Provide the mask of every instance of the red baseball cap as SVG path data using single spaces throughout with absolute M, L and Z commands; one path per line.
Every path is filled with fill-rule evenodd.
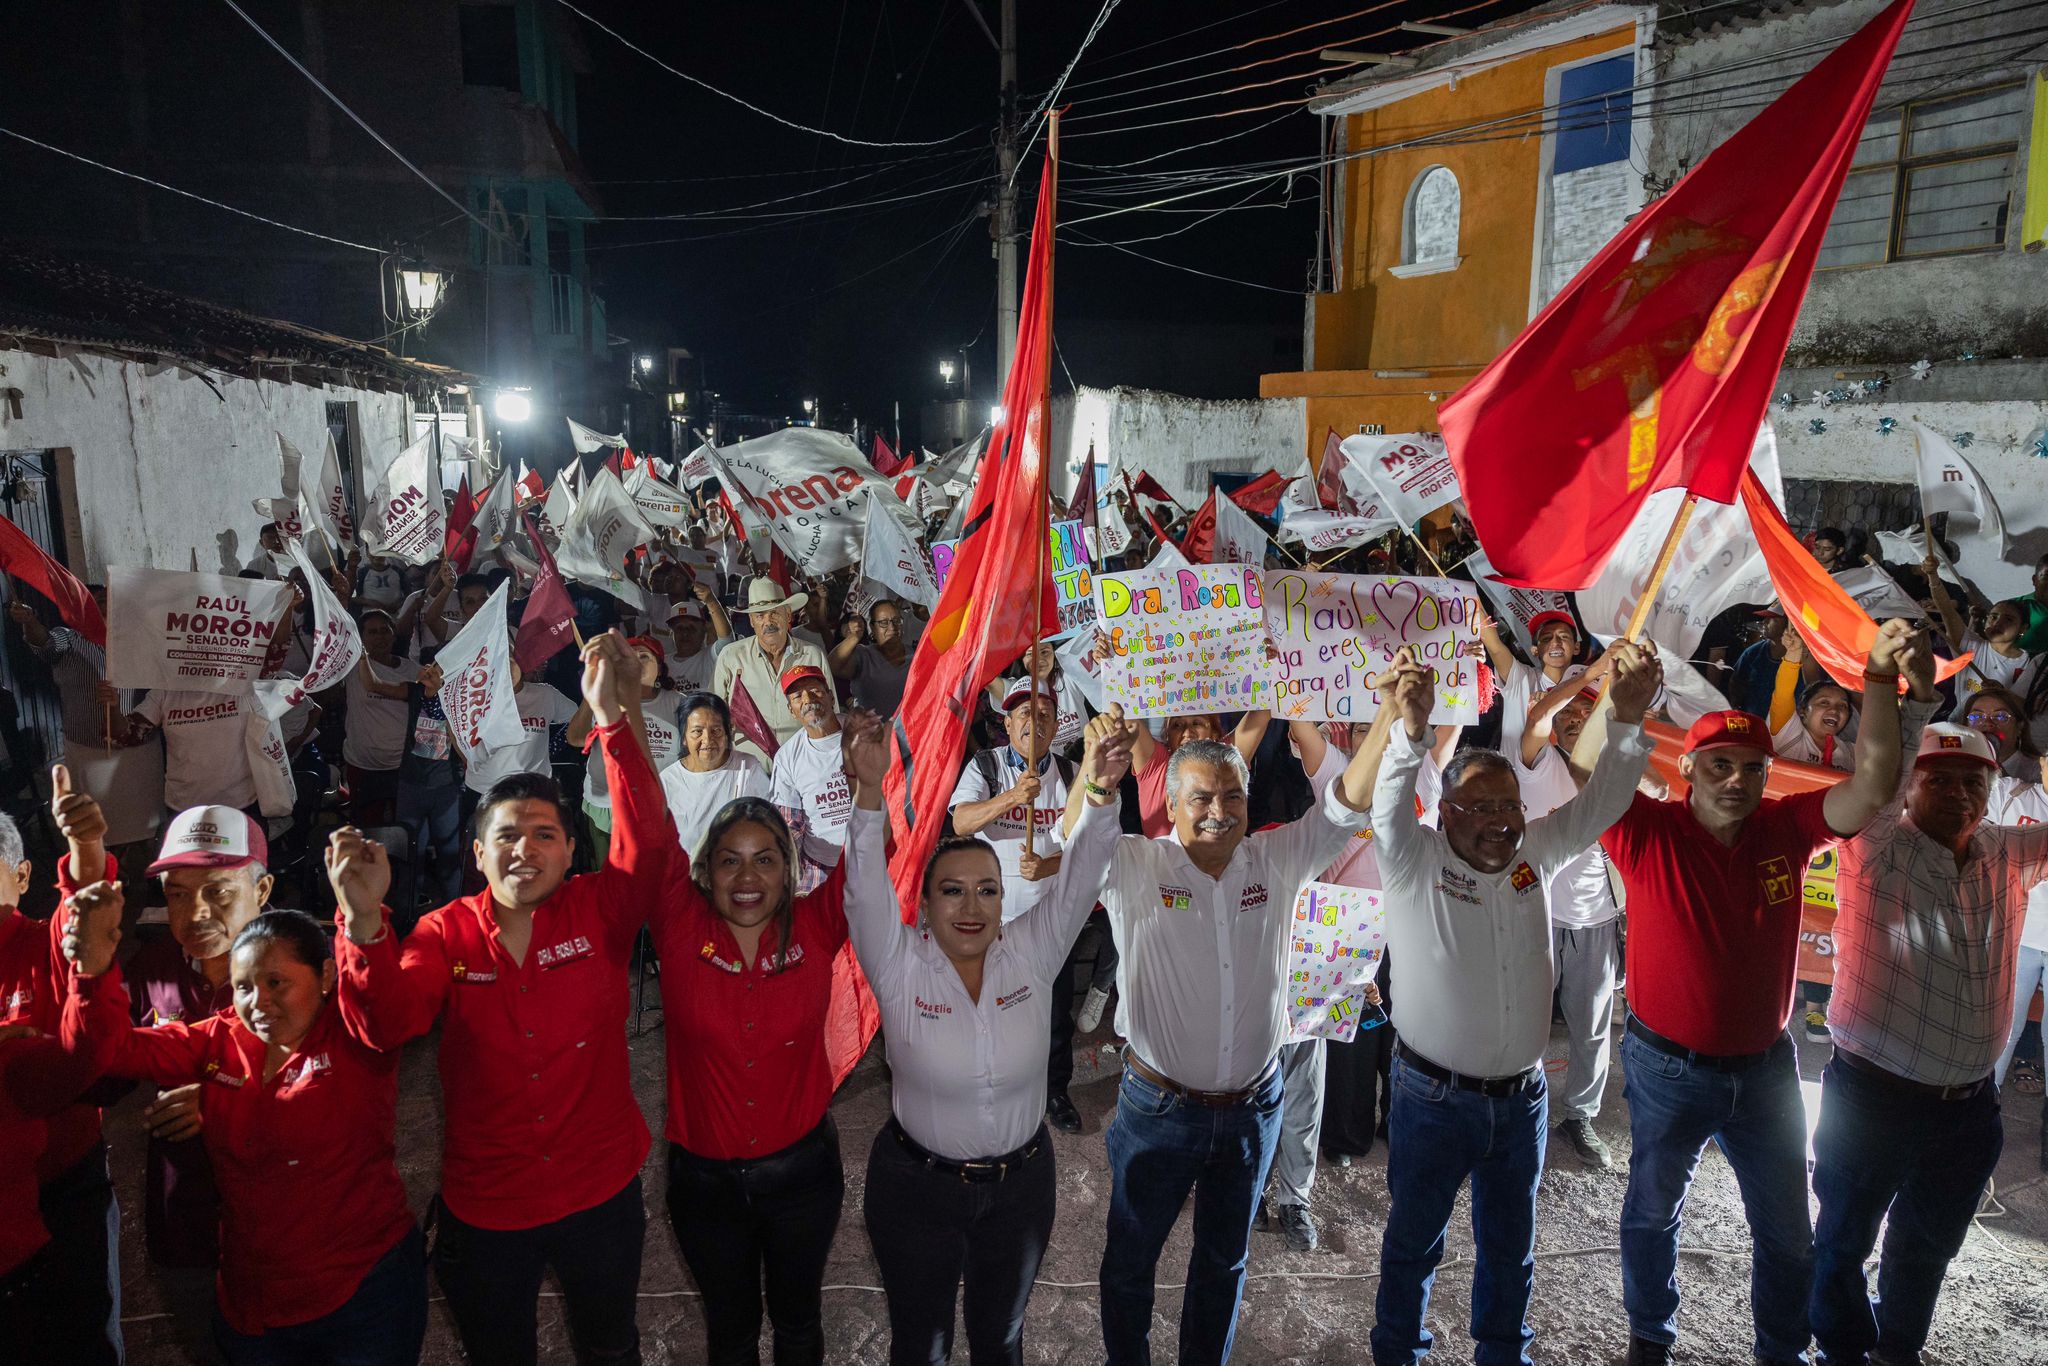
M 147 867 L 145 876 L 154 876 L 177 867 L 233 868 L 253 863 L 268 863 L 267 838 L 261 825 L 238 808 L 214 805 L 191 808 L 178 814 L 168 826 L 158 859 Z
M 651 635 L 638 635 L 627 638 L 625 643 L 629 646 L 649 651 L 661 662 L 666 663 L 666 652 L 662 644 Z
M 1688 754 L 1719 747 L 1748 747 L 1760 749 L 1767 755 L 1776 755 L 1765 719 L 1742 710 L 1725 710 L 1706 714 L 1693 724 L 1685 735 L 1682 752 Z
M 780 678 L 780 688 L 786 694 L 799 683 L 813 679 L 829 684 L 822 670 L 812 665 L 799 665 L 784 672 Z
M 1550 609 L 1538 613 L 1529 621 L 1527 629 L 1532 640 L 1543 627 L 1553 622 L 1563 623 L 1572 629 L 1575 635 L 1579 632 L 1577 624 L 1570 612 L 1560 609 Z

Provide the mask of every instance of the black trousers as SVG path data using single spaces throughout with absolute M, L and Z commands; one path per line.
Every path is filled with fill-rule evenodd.
M 1033 1284 L 1049 1241 L 1056 1208 L 1056 1171 L 1052 1146 L 1041 1126 L 1039 1152 L 1000 1182 L 973 1183 L 929 1168 L 904 1148 L 889 1127 L 883 1128 L 870 1151 L 863 1214 L 886 1291 L 891 1330 L 890 1366 L 935 1366 L 950 1360 L 957 1298 L 964 1280 L 964 1315 L 971 1366 L 1021 1366 L 1024 1319 Z
M 1322 1120 L 1319 1136 L 1320 1150 L 1330 1156 L 1364 1157 L 1373 1150 L 1377 1129 L 1384 1121 L 1392 1101 L 1390 1071 L 1395 1032 L 1389 1021 L 1371 1029 L 1360 1029 L 1350 1043 L 1327 1042 Z M 1390 1007 L 1389 966 L 1383 961 L 1376 980 Z
M 124 1358 L 119 1318 L 118 1243 L 119 1215 L 110 1178 L 108 1150 L 103 1140 L 81 1159 L 40 1187 L 39 1210 L 51 1239 L 43 1250 L 42 1298 L 46 1324 L 43 1346 L 48 1352 L 47 1360 L 89 1366 L 117 1363 Z
M 1092 964 L 1089 984 L 1107 989 L 1114 980 L 1118 954 L 1105 910 L 1098 908 L 1091 912 L 1052 986 L 1050 1002 L 1050 1048 L 1048 1058 L 1048 1093 L 1065 1090 L 1071 1082 L 1074 1068 L 1073 1043 L 1075 1032 L 1075 976 L 1082 963 Z
M 636 1312 L 646 1217 L 640 1178 L 636 1175 L 618 1194 L 594 1206 L 549 1223 L 521 1230 L 488 1230 L 466 1224 L 437 1202 L 431 1266 L 457 1325 L 466 1355 L 473 1362 L 504 1366 L 530 1366 L 537 1358 L 537 1304 L 544 1272 L 552 1266 L 561 1285 L 572 1350 L 582 1366 L 641 1362 Z
M 773 1360 L 777 1366 L 815 1366 L 825 1360 L 821 1284 L 844 1197 L 844 1175 L 836 1127 L 829 1115 L 798 1143 L 760 1159 L 722 1161 L 700 1157 L 671 1142 L 668 1152 L 668 1210 L 682 1256 L 702 1296 L 711 1366 L 758 1363 L 763 1303 L 773 1330 Z

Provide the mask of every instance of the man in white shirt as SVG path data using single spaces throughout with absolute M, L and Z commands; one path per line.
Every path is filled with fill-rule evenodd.
M 158 689 L 150 692 L 131 715 L 131 719 L 162 731 L 165 745 L 165 777 L 163 799 L 169 816 L 196 806 L 221 805 L 255 813 L 257 793 L 249 756 L 247 736 L 254 695 Z
M 1601 1107 L 1610 1064 L 1616 974 L 1620 959 L 1619 912 L 1603 850 L 1597 844 L 1562 867 L 1546 884 L 1554 965 L 1554 981 L 1568 1037 L 1568 1065 L 1554 1111 L 1557 1131 L 1569 1143 L 1582 1164 L 1599 1170 L 1611 1167 L 1612 1152 L 1592 1127 Z M 1541 818 L 1577 796 L 1578 784 L 1568 758 L 1598 699 L 1598 680 L 1606 672 L 1605 657 L 1593 670 L 1570 670 L 1561 684 L 1535 701 L 1522 737 L 1517 774 L 1528 816 Z
M 854 802 L 844 768 L 841 727 L 832 690 L 822 668 L 806 665 L 793 668 L 781 678 L 781 694 L 805 727 L 784 743 L 776 754 L 770 801 L 783 810 L 801 847 L 806 845 L 806 833 L 836 850 L 843 847 Z
M 1396 1044 L 1390 1113 L 1389 1214 L 1383 1239 L 1371 1357 L 1380 1366 L 1421 1360 L 1433 1342 L 1425 1324 L 1430 1290 L 1459 1190 L 1470 1178 L 1477 1261 L 1473 1282 L 1471 1331 L 1481 1363 L 1525 1362 L 1532 1338 L 1525 1315 L 1533 1283 L 1535 1200 L 1545 1153 L 1547 1094 L 1542 1059 L 1549 1032 L 1552 972 L 1545 885 L 1627 811 L 1651 748 L 1638 727 L 1661 682 L 1655 654 L 1624 643 L 1614 652 L 1610 735 L 1583 793 L 1550 816 L 1526 824 L 1514 763 L 1493 750 L 1468 749 L 1452 757 L 1442 776 L 1441 831 L 1421 827 L 1414 814 L 1416 776 L 1426 752 L 1435 687 L 1428 669 L 1398 665 L 1386 708 L 1401 714 L 1379 772 L 1371 814 L 1384 890 Z
M 1284 991 L 1291 912 L 1300 888 L 1334 860 L 1367 819 L 1376 746 L 1363 745 L 1323 800 L 1297 821 L 1247 836 L 1248 766 L 1235 747 L 1216 741 L 1189 741 L 1169 759 L 1166 784 L 1171 836 L 1121 836 L 1103 897 L 1119 946 L 1120 1023 L 1129 1041 L 1116 1112 L 1105 1138 L 1112 1182 L 1107 1238 L 1099 1278 L 1106 1357 L 1111 1366 L 1149 1362 L 1155 1267 L 1164 1243 L 1192 1191 L 1199 1211 L 1182 1300 L 1179 1360 L 1217 1364 L 1228 1358 L 1241 1299 L 1252 1216 L 1275 1150 L 1283 1092 L 1277 1055 L 1288 1031 Z

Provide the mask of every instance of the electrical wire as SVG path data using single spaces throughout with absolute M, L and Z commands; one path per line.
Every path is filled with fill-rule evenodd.
M 1103 6 L 1083 38 L 1079 46 L 1060 76 L 1046 92 L 1026 122 L 1034 122 L 1040 119 L 1053 104 L 1065 88 L 1076 67 L 1121 0 L 1104 0 Z
M 1134 250 L 1120 243 L 1090 237 L 1085 234 L 1073 233 L 1070 238 L 1073 244 L 1106 247 L 1157 265 L 1210 279 L 1268 292 L 1282 293 L 1298 297 L 1306 291 L 1301 289 L 1274 286 L 1208 271 L 1163 260 Z M 1061 225 L 1058 232 L 1066 234 L 1066 225 Z
M 675 67 L 636 44 L 567 0 L 554 0 L 562 8 L 583 19 L 627 48 L 681 79 L 772 121 L 795 130 L 851 146 L 880 147 L 934 147 L 953 141 L 975 130 L 968 128 L 941 138 L 925 140 L 874 140 L 858 138 L 803 124 L 775 113 Z
M 807 208 L 761 213 L 740 212 L 737 208 L 711 211 L 648 215 L 608 215 L 584 217 L 572 220 L 597 223 L 715 221 L 733 221 L 745 219 L 809 218 L 847 210 L 907 201 L 971 186 L 985 185 L 991 177 L 985 174 L 933 188 L 920 189 L 894 195 Z M 826 191 L 830 186 L 763 203 L 786 202 Z
M 103 163 L 0 126 L 0 134 L 109 173 L 187 198 L 263 224 L 334 244 L 379 255 L 384 255 L 384 249 L 329 235 L 263 216 L 142 175 Z

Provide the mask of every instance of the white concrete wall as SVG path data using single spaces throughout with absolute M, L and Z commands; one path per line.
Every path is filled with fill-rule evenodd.
M 1092 442 L 1097 460 L 1133 475 L 1146 471 L 1189 507 L 1207 495 L 1211 473 L 1258 474 L 1270 469 L 1290 471 L 1300 467 L 1306 405 L 1303 399 L 1201 400 L 1153 390 L 1085 388 L 1053 399 L 1052 484 L 1057 497 L 1066 499 Z
M 0 449 L 70 448 L 74 452 L 78 507 L 84 535 L 87 577 L 100 579 L 109 563 L 187 569 L 196 550 L 201 569 L 231 573 L 254 554 L 263 519 L 252 509 L 252 499 L 279 494 L 278 432 L 313 459 L 324 449 L 328 401 L 357 401 L 364 465 L 378 470 L 401 449 L 409 405 L 404 395 L 244 379 L 208 371 L 209 384 L 183 369 L 142 365 L 89 355 L 55 359 L 20 351 L 0 350 L 0 386 L 21 389 L 21 420 L 12 420 L 0 409 Z

